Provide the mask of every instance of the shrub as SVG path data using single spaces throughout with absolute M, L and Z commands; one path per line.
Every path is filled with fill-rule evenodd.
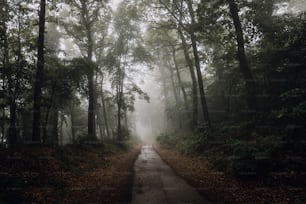
M 161 133 L 161 134 L 157 136 L 156 140 L 160 145 L 165 146 L 175 146 L 177 141 L 176 142 L 175 137 L 174 135 L 170 135 L 165 133 Z
M 273 112 L 275 125 L 279 127 L 280 133 L 282 135 L 283 145 L 283 150 L 281 151 L 286 151 L 291 154 L 299 155 L 303 155 L 305 153 L 304 149 L 306 148 L 305 138 L 306 128 L 305 130 L 306 112 L 306 91 L 298 88 L 295 88 L 284 93 L 280 95 L 281 106 L 277 111 Z

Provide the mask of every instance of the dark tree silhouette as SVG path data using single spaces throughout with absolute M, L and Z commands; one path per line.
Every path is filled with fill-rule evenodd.
M 45 22 L 45 18 L 46 0 L 42 0 L 40 1 L 39 22 L 39 34 L 38 38 L 37 57 L 37 65 L 34 88 L 33 118 L 32 137 L 33 144 L 34 143 L 40 143 L 41 141 L 41 108 L 42 88 L 43 84 L 44 62 L 44 42 Z

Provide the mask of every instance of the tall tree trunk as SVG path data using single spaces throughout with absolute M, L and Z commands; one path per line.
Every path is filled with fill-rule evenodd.
M 88 101 L 89 105 L 88 106 L 88 137 L 95 140 L 96 138 L 96 130 L 95 123 L 96 125 L 95 118 L 95 96 L 94 75 L 94 68 L 92 67 L 88 67 L 89 68 L 87 76 L 88 80 L 88 93 L 89 91 Z M 91 24 L 92 24 L 89 18 L 90 18 L 88 13 L 87 2 L 86 0 L 81 0 L 81 12 L 82 20 L 86 30 L 87 44 L 87 58 L 89 62 L 92 62 L 93 53 L 93 42 L 91 28 Z
M 2 109 L 2 113 L 1 128 L 1 135 L 2 133 L 1 138 L 1 142 L 2 146 L 4 143 L 5 129 L 5 107 L 4 103 Z
M 17 143 L 17 133 L 16 122 L 17 118 L 16 111 L 16 101 L 14 100 L 14 96 L 12 96 L 10 102 L 10 119 L 9 128 L 8 137 L 9 147 L 16 147 Z
M 53 114 L 52 127 L 53 125 L 52 133 L 54 145 L 57 146 L 59 145 L 59 139 L 58 124 L 58 116 L 59 118 L 58 110 L 54 110 Z
M 119 62 L 118 69 L 118 99 L 117 103 L 118 107 L 118 128 L 117 126 L 118 136 L 119 140 L 122 139 L 122 127 L 121 123 L 122 123 L 121 119 L 122 111 L 126 111 L 126 109 L 124 106 L 124 86 L 125 72 L 127 60 L 127 56 L 125 55 L 124 54 L 123 62 L 121 62 L 122 59 L 121 58 L 122 55 L 120 55 L 120 64 Z M 126 48 L 127 50 L 129 49 L 127 48 Z
M 17 116 L 16 112 L 17 108 L 16 101 L 16 97 L 15 93 L 10 93 L 13 95 L 11 96 L 10 97 L 10 117 L 9 130 L 8 134 L 9 138 L 8 139 L 10 148 L 11 147 L 16 147 L 17 143 L 17 129 L 16 124 Z
M 97 118 L 97 120 L 99 129 L 100 137 L 101 139 L 105 138 L 104 129 L 103 121 L 102 116 L 102 109 L 101 111 L 102 106 L 98 107 L 99 106 L 96 106 L 97 110 L 96 108 Z
M 97 138 L 96 137 L 95 117 L 94 104 L 94 86 L 93 77 L 93 73 L 88 76 L 89 99 L 88 114 L 88 136 L 93 139 Z
M 205 95 L 204 86 L 202 75 L 200 67 L 200 61 L 197 47 L 197 43 L 195 34 L 193 29 L 192 27 L 189 31 L 190 36 L 192 45 L 194 58 L 197 75 L 198 81 L 198 85 L 200 94 L 202 109 L 204 120 L 207 124 L 209 129 L 211 129 L 211 123 L 208 111 L 206 99 Z M 194 11 L 192 5 L 192 0 L 188 0 L 187 2 L 188 6 L 188 10 L 191 18 L 192 24 L 192 25 L 196 25 Z
M 173 70 L 170 63 L 169 62 L 168 67 L 170 73 L 171 83 L 172 87 L 175 100 L 175 103 L 178 111 L 176 111 L 176 114 L 178 118 L 177 117 L 179 124 L 179 128 L 182 128 L 182 126 L 181 113 L 179 104 L 178 95 L 174 79 L 174 75 Z
M 75 104 L 71 104 L 71 112 L 70 116 L 71 124 L 71 132 L 72 138 L 72 142 L 74 145 L 76 140 L 75 127 L 75 115 L 74 111 L 75 107 Z
M 127 110 L 125 110 L 124 113 L 124 121 L 126 130 L 128 130 L 128 121 Z M 126 136 L 127 136 L 127 135 L 126 134 Z
M 95 89 L 94 106 L 96 116 L 97 126 L 98 124 L 100 138 L 103 139 L 105 136 L 104 131 L 105 133 L 104 129 L 103 120 L 101 114 L 102 116 L 101 110 L 101 106 L 102 105 L 98 106 L 98 92 L 97 94 L 98 88 L 98 74 L 95 74 L 95 83 L 94 85 Z
M 54 101 L 55 93 L 56 82 L 53 82 L 51 93 L 51 97 L 49 103 L 47 107 L 46 116 L 45 114 L 45 119 L 43 127 L 43 143 L 46 143 L 47 137 L 47 129 L 49 118 L 50 111 L 52 107 Z
M 117 104 L 118 108 L 117 117 L 117 132 L 118 140 L 121 140 L 121 102 L 118 102 Z M 119 93 L 119 95 L 122 95 L 120 93 Z M 117 101 L 121 101 L 120 99 Z M 121 96 L 119 96 L 117 96 L 119 97 Z
M 165 9 L 168 10 L 169 14 L 176 20 L 178 24 L 177 26 L 178 26 L 177 30 L 182 42 L 182 45 L 186 62 L 187 62 L 189 68 L 190 74 L 192 81 L 192 91 L 193 97 L 192 95 L 193 103 L 193 107 L 192 122 L 191 126 L 194 127 L 197 125 L 198 119 L 198 96 L 197 83 L 199 83 L 196 78 L 195 72 L 193 67 L 193 63 L 189 55 L 188 46 L 184 35 L 182 31 L 182 29 L 183 29 L 189 33 L 189 30 L 187 30 L 182 21 L 183 15 L 183 6 L 184 8 L 183 1 L 180 2 L 180 6 L 174 4 L 178 3 L 176 2 L 172 2 L 172 9 L 175 8 L 179 9 L 180 14 L 178 18 L 177 17 L 175 13 L 169 7 L 164 1 L 160 0 L 159 1 L 159 3 L 165 6 Z M 191 16 L 192 24 L 196 23 L 195 22 L 194 14 L 192 6 L 192 0 L 187 0 L 188 8 Z
M 192 110 L 192 127 L 194 127 L 197 125 L 198 115 L 198 96 L 197 81 L 193 65 L 193 63 L 189 55 L 188 49 L 188 45 L 184 36 L 182 30 L 180 26 L 178 26 L 178 33 L 180 37 L 181 40 L 184 53 L 185 59 L 187 63 L 189 70 L 192 82 L 192 99 L 193 103 Z
M 3 96 L 1 103 L 2 103 L 1 106 L 2 112 L 1 129 L 1 142 L 2 146 L 4 144 L 5 130 L 5 116 L 6 118 L 5 109 L 5 100 Z M 3 60 L 3 64 L 4 64 L 2 72 L 2 91 L 4 92 L 5 88 L 6 90 L 5 86 L 6 76 L 5 78 L 6 72 L 5 60 Z
M 41 128 L 41 99 L 43 82 L 44 62 L 44 43 L 45 21 L 45 16 L 46 0 L 41 0 L 40 2 L 39 23 L 39 27 L 38 48 L 38 56 L 36 74 L 34 88 L 34 96 L 33 113 L 32 142 L 35 143 L 40 143 L 41 141 L 41 136 L 40 132 Z
M 175 83 L 174 77 L 173 68 L 172 68 L 170 63 L 168 63 L 168 67 L 170 74 L 171 83 L 173 91 L 175 102 L 178 109 L 179 107 L 179 103 L 177 89 Z
M 2 84 L 2 91 L 4 92 L 6 89 L 5 83 L 6 79 L 6 72 L 8 71 L 9 67 L 9 48 L 7 36 L 7 31 L 6 18 L 3 18 L 1 24 L 2 22 L 3 32 L 3 54 L 3 70 L 2 75 L 3 73 Z M 2 136 L 1 141 L 2 139 L 2 144 L 4 143 L 5 131 L 5 116 L 6 118 L 5 111 L 5 105 L 6 107 L 5 101 L 3 96 L 2 103 L 3 101 L 2 108 L 2 122 L 1 126 L 2 130 Z M 4 14 L 5 16 L 8 15 L 8 8 L 7 1 L 4 1 L 5 14 Z
M 64 136 L 63 128 L 64 124 L 65 117 L 64 119 L 64 115 L 61 111 L 59 115 L 60 117 L 60 123 L 59 134 L 60 132 L 59 137 L 60 135 L 59 141 L 60 139 L 59 143 L 62 147 L 63 144 Z
M 167 81 L 163 72 L 162 66 L 160 63 L 159 66 L 158 65 L 160 71 L 162 80 L 163 94 L 164 94 L 165 110 L 164 110 L 166 114 L 166 130 L 168 130 L 169 126 L 169 121 L 168 112 L 166 110 L 168 109 L 170 102 L 169 104 L 168 97 L 168 92 L 167 85 L 166 81 Z M 159 61 L 161 61 L 161 60 L 159 56 Z
M 51 109 L 51 105 L 50 104 L 47 108 L 47 111 L 45 117 L 43 128 L 43 141 L 42 141 L 45 145 L 47 141 L 47 129 L 49 117 L 50 109 Z
M 118 108 L 119 106 L 118 111 L 118 134 L 120 139 L 123 139 L 122 130 L 122 111 L 124 111 L 123 106 L 124 102 L 123 89 L 123 77 L 122 75 L 120 79 L 119 92 L 119 99 Z
M 2 114 L 1 127 L 1 142 L 2 146 L 4 144 L 5 130 L 5 115 L 6 117 L 5 112 L 5 101 L 3 96 L 1 107 Z M 2 89 L 4 92 L 5 88 L 5 69 L 3 66 L 3 76 L 2 81 L 3 79 L 2 84 Z
M 107 137 L 110 138 L 110 133 L 108 124 L 108 120 L 107 116 L 106 107 L 104 94 L 103 87 L 103 82 L 102 80 L 101 87 L 101 97 L 103 112 L 104 119 L 106 131 Z
M 15 147 L 17 144 L 17 139 L 16 118 L 16 105 L 16 93 L 17 79 L 14 80 L 12 75 L 15 73 L 11 73 L 8 77 L 8 81 L 9 103 L 9 109 L 10 113 L 8 137 L 8 143 L 9 147 Z M 3 36 L 4 58 L 4 62 L 3 66 L 4 74 L 6 70 L 9 70 L 9 49 L 7 33 L 7 27 L 5 19 L 2 23 L 3 29 Z M 19 69 L 20 61 L 20 55 L 21 50 L 20 41 L 20 25 L 19 23 L 18 36 L 18 56 L 17 63 L 16 63 L 18 67 Z M 8 6 L 6 0 L 4 3 L 5 12 L 4 16 L 8 15 Z M 18 68 L 16 73 L 16 79 L 18 77 L 18 72 Z M 18 16 L 18 21 L 20 18 L 20 16 Z M 5 76 L 4 75 L 4 80 L 5 80 Z M 5 116 L 5 112 L 3 115 Z M 4 117 L 3 120 L 4 122 Z
M 21 63 L 22 59 L 22 55 L 21 34 L 21 16 L 22 15 L 18 14 L 18 24 L 17 41 L 18 39 L 17 48 L 17 64 L 16 62 L 17 68 L 15 74 L 16 74 L 15 79 L 12 79 L 10 75 L 9 79 L 9 83 L 10 103 L 10 116 L 9 135 L 10 146 L 16 146 L 18 141 L 17 140 L 17 106 L 16 102 L 17 94 L 19 90 L 19 81 L 22 65 Z M 9 62 L 9 57 L 7 52 L 6 56 L 8 57 L 7 62 Z M 7 39 L 5 34 L 5 38 L 6 43 L 4 44 L 7 44 Z M 8 44 L 4 46 L 8 48 Z
M 121 114 L 122 102 L 121 85 L 121 73 L 120 64 L 117 71 L 118 71 L 117 75 L 118 74 L 117 93 L 117 109 L 118 107 L 117 114 L 117 136 L 118 140 L 121 140 Z
M 180 73 L 179 68 L 176 57 L 176 53 L 174 48 L 172 48 L 172 55 L 175 67 L 177 77 L 179 86 L 182 92 L 183 96 L 184 103 L 186 111 L 189 111 L 189 108 L 187 99 L 187 95 L 185 89 L 185 88 L 182 82 Z
M 237 52 L 237 56 L 240 66 L 240 70 L 243 75 L 246 84 L 247 94 L 247 103 L 249 111 L 249 112 L 253 112 L 257 110 L 258 108 L 256 93 L 257 94 L 256 88 L 256 84 L 254 79 L 250 68 L 248 64 L 245 52 L 244 41 L 243 32 L 239 16 L 239 10 L 235 0 L 228 0 L 230 11 L 233 21 L 235 28 L 237 44 L 238 51 Z

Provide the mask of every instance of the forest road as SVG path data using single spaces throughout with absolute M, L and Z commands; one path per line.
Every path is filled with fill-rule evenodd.
M 134 165 L 134 178 L 132 192 L 132 204 L 203 204 L 210 203 L 201 196 L 194 188 L 189 185 L 172 170 L 160 157 L 151 146 L 146 145 L 142 147 L 141 152 Z

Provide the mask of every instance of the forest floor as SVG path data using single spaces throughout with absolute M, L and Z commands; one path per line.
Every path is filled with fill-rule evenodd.
M 140 151 L 140 146 L 124 149 L 114 146 L 106 148 L 103 146 L 80 145 L 78 146 L 69 146 L 53 148 L 44 147 L 42 148 L 30 148 L 12 152 L 5 150 L 0 150 L 0 203 L 34 203 L 107 203 L 130 202 L 131 187 L 133 179 L 133 165 Z
M 282 204 L 293 203 L 298 204 L 306 202 L 306 192 L 305 188 L 291 186 L 283 184 L 284 185 L 267 186 L 261 180 L 246 181 L 242 181 L 228 175 L 223 172 L 217 171 L 214 168 L 208 161 L 198 156 L 184 155 L 175 150 L 158 146 L 153 147 L 165 162 L 172 167 L 175 172 L 186 180 L 189 184 L 193 186 L 206 198 L 214 202 L 223 203 L 273 203 Z

